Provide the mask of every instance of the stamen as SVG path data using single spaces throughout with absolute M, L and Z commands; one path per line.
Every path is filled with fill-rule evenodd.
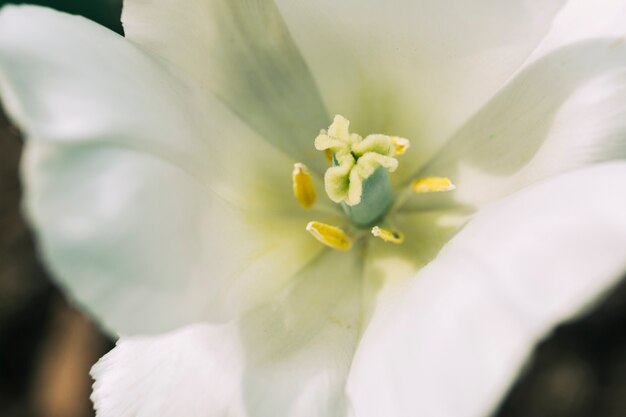
M 394 231 L 387 229 L 380 228 L 379 226 L 374 226 L 371 231 L 372 235 L 381 239 L 386 242 L 397 244 L 402 244 L 404 241 L 404 234 L 398 231 Z
M 416 179 L 411 183 L 411 187 L 414 192 L 419 193 L 442 192 L 454 190 L 456 188 L 454 184 L 448 178 L 444 177 L 425 177 Z
M 302 206 L 306 209 L 310 208 L 315 203 L 316 195 L 311 175 L 307 167 L 301 163 L 295 163 L 292 175 L 294 196 Z
M 343 230 L 337 227 L 315 221 L 312 221 L 307 224 L 306 229 L 309 232 L 320 242 L 334 249 L 345 251 L 349 250 L 352 246 L 352 241 Z
M 325 149 L 324 152 L 325 157 L 328 163 L 331 164 L 332 164 L 333 160 L 333 152 L 329 149 Z
M 399 155 L 403 155 L 410 147 L 410 143 L 408 139 L 394 136 L 391 136 L 391 141 L 395 149 L 395 151 L 394 155 L 399 156 Z

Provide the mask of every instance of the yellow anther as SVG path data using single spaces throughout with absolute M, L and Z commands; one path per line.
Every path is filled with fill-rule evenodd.
M 441 192 L 453 190 L 457 187 L 447 178 L 445 177 L 425 177 L 416 179 L 411 183 L 411 187 L 414 192 L 419 193 Z
M 379 226 L 374 226 L 371 231 L 372 235 L 381 239 L 386 242 L 397 244 L 402 244 L 404 241 L 404 234 L 398 231 L 394 231 L 387 229 L 380 228 Z
M 309 232 L 320 242 L 334 249 L 345 251 L 349 250 L 352 246 L 352 241 L 343 230 L 337 227 L 315 221 L 312 221 L 307 224 L 306 229 Z
M 324 154 L 328 163 L 332 163 L 333 159 L 333 151 L 332 153 L 331 149 L 326 149 L 325 151 L 324 149 Z
M 301 163 L 295 163 L 292 175 L 294 195 L 303 208 L 310 208 L 315 203 L 316 195 L 311 174 L 305 165 Z
M 394 155 L 399 156 L 399 155 L 403 155 L 410 147 L 410 143 L 408 139 L 399 137 L 392 136 L 394 137 L 391 137 L 391 141 L 394 147 L 395 151 Z

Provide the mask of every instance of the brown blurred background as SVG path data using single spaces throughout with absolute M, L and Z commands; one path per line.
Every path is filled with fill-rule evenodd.
M 113 342 L 82 314 L 70 306 L 51 281 L 37 256 L 33 236 L 20 212 L 20 188 L 18 169 L 23 138 L 0 111 L 0 417 L 88 417 L 94 415 L 89 398 L 91 381 L 87 372 L 94 362 L 113 346 Z M 533 361 L 511 391 L 496 417 L 626 417 L 626 283 L 590 315 L 576 322 L 560 327 L 554 335 L 537 348 Z M 121 33 L 119 18 L 122 0 L 41 0 L 30 2 L 85 16 Z

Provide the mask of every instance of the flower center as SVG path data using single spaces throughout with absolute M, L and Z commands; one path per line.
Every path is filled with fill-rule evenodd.
M 393 194 L 389 177 L 389 172 L 395 171 L 399 165 L 395 156 L 395 147 L 391 137 L 379 134 L 369 135 L 364 139 L 357 134 L 349 132 L 349 121 L 338 114 L 327 131 L 322 130 L 315 140 L 315 149 L 322 151 L 330 151 L 332 155 L 332 166 L 326 172 L 324 178 L 326 192 L 331 200 L 340 204 L 352 223 L 360 227 L 370 226 L 383 217 L 392 202 Z
M 321 131 L 314 141 L 315 149 L 325 152 L 331 164 L 324 176 L 325 191 L 332 201 L 339 204 L 350 221 L 358 229 L 373 227 L 371 231 L 373 236 L 394 244 L 401 244 L 404 240 L 404 234 L 400 231 L 379 227 L 393 202 L 394 195 L 389 175 L 397 169 L 399 162 L 395 157 L 404 154 L 410 145 L 408 139 L 380 134 L 371 134 L 364 138 L 349 131 L 349 121 L 338 114 L 328 129 Z M 352 238 L 343 229 L 315 221 L 311 221 L 306 228 L 316 239 L 330 247 L 340 250 L 349 250 L 352 246 Z M 303 164 L 297 163 L 294 167 L 292 178 L 294 195 L 304 208 L 312 208 L 316 197 L 311 174 Z M 411 187 L 417 193 L 447 191 L 455 188 L 449 179 L 440 177 L 427 177 L 414 180 Z

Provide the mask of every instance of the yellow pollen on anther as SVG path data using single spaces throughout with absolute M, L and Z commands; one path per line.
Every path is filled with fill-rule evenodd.
M 448 178 L 444 177 L 425 177 L 416 179 L 411 183 L 411 187 L 414 192 L 419 193 L 441 192 L 454 190 L 456 187 Z
M 352 248 L 352 241 L 343 230 L 337 227 L 315 221 L 312 221 L 307 224 L 306 229 L 309 232 L 320 242 L 334 249 L 346 251 Z
M 410 148 L 410 144 L 409 140 L 405 138 L 392 136 L 391 141 L 394 147 L 395 153 L 393 154 L 397 156 L 405 154 L 404 153 Z
M 311 174 L 305 165 L 301 163 L 295 163 L 292 175 L 294 196 L 303 207 L 308 209 L 315 203 L 316 195 Z
M 387 229 L 380 228 L 379 226 L 374 226 L 371 231 L 372 235 L 383 240 L 383 241 L 392 243 L 397 244 L 402 244 L 404 241 L 404 234 L 398 231 L 394 231 Z
M 333 153 L 330 149 L 326 149 L 325 151 L 324 149 L 324 154 L 328 163 L 331 164 L 332 164 L 333 158 Z

